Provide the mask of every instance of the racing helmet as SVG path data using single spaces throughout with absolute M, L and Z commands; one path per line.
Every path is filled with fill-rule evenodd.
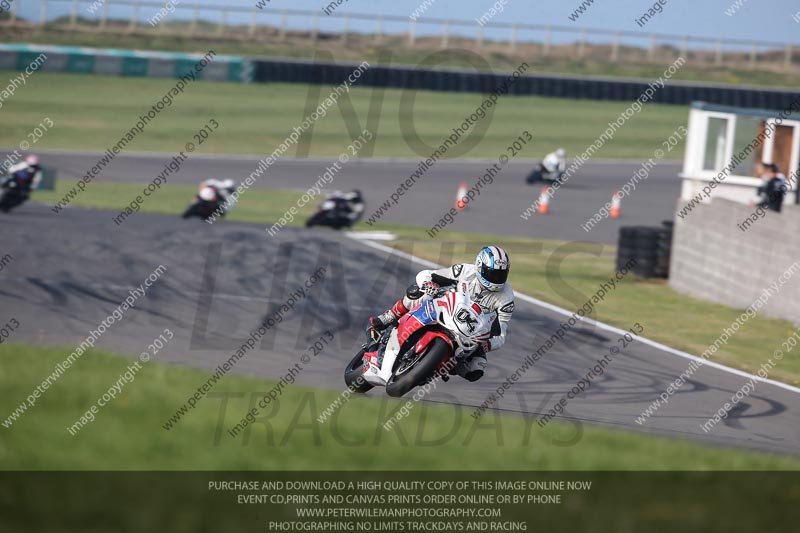
M 199 193 L 199 197 L 203 200 L 209 202 L 216 200 L 216 194 L 213 188 L 209 186 L 205 186 L 200 189 Z
M 510 271 L 510 259 L 507 253 L 503 248 L 496 246 L 486 246 L 480 250 L 477 256 L 475 265 L 477 279 L 481 286 L 493 292 L 501 291 L 504 287 Z
M 39 160 L 38 156 L 31 154 L 26 157 L 25 162 L 29 167 L 38 166 L 39 164 Z
M 226 179 L 221 182 L 222 187 L 225 189 L 233 189 L 235 185 L 235 183 L 233 179 Z
M 562 158 L 566 157 L 566 151 L 562 148 L 558 148 L 556 151 L 556 156 L 560 158 Z

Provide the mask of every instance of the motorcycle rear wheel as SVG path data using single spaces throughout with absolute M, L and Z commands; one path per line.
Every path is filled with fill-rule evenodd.
M 387 395 L 394 397 L 401 397 L 414 388 L 428 381 L 435 373 L 441 362 L 450 354 L 451 348 L 442 338 L 435 338 L 431 342 L 426 351 L 421 358 L 412 368 L 400 375 L 393 374 L 386 386 Z

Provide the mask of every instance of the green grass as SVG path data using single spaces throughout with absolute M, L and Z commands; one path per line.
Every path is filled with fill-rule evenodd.
M 32 148 L 104 150 L 113 144 L 174 85 L 174 80 L 43 73 L 34 74 L 3 106 L 3 127 L 0 131 L 0 146 L 15 147 L 47 116 L 55 123 Z M 188 86 L 125 150 L 179 152 L 212 117 L 221 124 L 199 149 L 197 153 L 270 154 L 306 116 L 305 105 L 310 86 L 301 84 L 251 84 L 200 82 Z M 524 150 L 520 157 L 537 158 L 562 145 L 571 154 L 581 153 L 628 107 L 628 102 L 602 102 L 534 97 L 506 97 L 496 106 L 484 138 L 461 157 L 498 157 L 526 129 L 534 138 L 533 144 Z M 483 96 L 474 94 L 417 91 L 413 111 L 401 105 L 402 90 L 386 90 L 374 132 L 376 140 L 373 154 L 362 149 L 361 156 L 429 157 L 433 147 L 439 146 L 480 104 Z M 687 107 L 649 104 L 633 118 L 595 156 L 601 158 L 646 158 L 688 118 Z M 292 147 L 286 155 L 338 156 L 351 141 L 340 110 L 335 106 L 316 125 L 305 155 Z M 354 86 L 349 94 L 360 125 L 353 125 L 357 132 L 366 127 L 371 98 L 379 93 L 371 88 Z M 400 129 L 400 115 L 411 117 L 418 136 L 431 148 L 411 148 Z M 682 145 L 668 156 L 682 158 Z M 322 87 L 321 98 L 313 100 L 314 106 L 329 93 Z
M 279 407 L 268 414 L 267 426 L 256 423 L 250 436 L 231 438 L 226 433 L 247 412 L 253 393 L 269 391 L 275 383 L 228 375 L 217 386 L 214 393 L 234 393 L 223 412 L 220 397 L 205 398 L 169 432 L 161 426 L 209 376 L 207 371 L 181 366 L 168 366 L 152 360 L 144 366 L 116 399 L 100 409 L 95 419 L 73 436 L 66 430 L 117 381 L 133 361 L 101 351 L 88 351 L 10 428 L 0 427 L 0 469 L 33 470 L 260 470 L 329 469 L 512 470 L 798 470 L 800 460 L 736 450 L 710 448 L 682 441 L 618 432 L 586 426 L 574 446 L 555 445 L 575 438 L 574 426 L 554 422 L 541 429 L 517 415 L 485 414 L 478 428 L 467 411 L 450 406 L 415 406 L 396 431 L 387 432 L 380 426 L 403 403 L 398 400 L 354 398 L 343 406 L 335 419 L 320 425 L 315 418 L 340 394 L 336 391 L 320 391 L 291 384 L 279 399 Z M 0 348 L 0 415 L 3 421 L 72 349 L 4 343 Z M 452 427 L 452 435 L 440 445 L 425 445 L 438 438 L 446 438 Z
M 222 54 L 264 57 L 319 58 L 319 52 L 332 53 L 337 63 L 368 60 L 372 63 L 389 54 L 393 65 L 417 65 L 434 53 L 440 51 L 438 38 L 419 38 L 415 48 L 408 48 L 404 38 L 392 37 L 377 46 L 369 36 L 351 35 L 345 46 L 336 35 L 314 46 L 305 38 L 294 39 L 289 42 L 266 42 L 262 39 L 240 38 L 247 28 L 240 28 L 234 39 L 212 35 L 191 37 L 157 32 L 130 34 L 125 23 L 107 32 L 76 32 L 50 27 L 24 36 L 27 43 L 120 48 L 147 50 L 162 50 L 204 53 L 210 49 Z M 451 49 L 466 48 L 481 55 L 494 72 L 512 71 L 524 60 L 539 72 L 642 78 L 651 79 L 658 78 L 678 54 L 677 50 L 660 50 L 657 56 L 661 62 L 647 62 L 643 48 L 633 52 L 641 59 L 617 62 L 608 61 L 609 46 L 598 47 L 587 44 L 587 59 L 577 59 L 569 57 L 543 57 L 526 45 L 520 45 L 516 53 L 510 53 L 506 47 L 487 42 L 478 49 L 474 41 L 453 37 Z M 800 74 L 785 72 L 773 55 L 771 67 L 751 69 L 747 68 L 747 59 L 740 59 L 737 63 L 719 67 L 705 63 L 694 63 L 698 56 L 690 51 L 689 61 L 674 77 L 679 80 L 736 84 L 795 87 L 800 84 Z M 14 42 L 20 40 L 19 29 L 0 27 L 0 41 Z M 446 66 L 458 66 L 474 69 L 475 65 L 455 56 L 449 60 Z M 216 25 L 200 26 L 209 33 L 216 32 Z M 168 24 L 177 27 L 186 27 L 186 23 Z M 628 53 L 623 46 L 621 51 L 624 57 Z
M 478 248 L 488 242 L 502 243 L 514 258 L 514 269 L 510 280 L 516 290 L 570 310 L 576 310 L 613 275 L 615 247 L 580 243 L 568 243 L 446 230 L 431 240 L 422 228 L 380 223 L 371 227 L 360 225 L 361 230 L 391 230 L 400 237 L 394 246 L 438 263 L 471 262 Z M 644 336 L 696 355 L 702 354 L 743 311 L 682 295 L 672 290 L 665 281 L 638 279 L 630 274 L 605 300 L 596 306 L 594 318 L 627 330 L 637 321 L 645 328 Z M 758 370 L 795 328 L 787 321 L 759 316 L 750 320 L 712 357 L 714 361 L 750 372 Z M 272 224 L 300 197 L 299 191 L 250 189 L 226 220 Z M 122 210 L 141 191 L 142 185 L 95 182 L 73 201 L 72 205 Z M 196 187 L 169 185 L 163 187 L 142 206 L 143 211 L 179 214 L 189 202 Z M 771 372 L 769 377 L 800 386 L 800 358 L 787 356 Z M 37 191 L 34 200 L 54 203 L 75 183 L 59 179 L 56 191 Z M 291 225 L 300 227 L 316 207 L 307 204 Z

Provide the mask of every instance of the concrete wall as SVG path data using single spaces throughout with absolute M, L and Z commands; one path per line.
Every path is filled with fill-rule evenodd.
M 670 269 L 670 285 L 679 292 L 740 309 L 748 307 L 762 295 L 762 291 L 772 285 L 785 273 L 788 279 L 769 299 L 761 314 L 781 318 L 800 325 L 800 206 L 785 205 L 781 213 L 769 212 L 742 231 L 738 225 L 754 214 L 754 207 L 722 199 L 715 199 L 709 204 L 698 205 L 684 218 L 676 217 Z M 684 202 L 680 200 L 678 208 L 683 208 Z M 795 264 L 793 272 L 786 271 Z

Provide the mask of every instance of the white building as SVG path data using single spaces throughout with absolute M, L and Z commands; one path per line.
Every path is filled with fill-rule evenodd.
M 689 200 L 708 188 L 711 182 L 716 178 L 717 184 L 710 195 L 703 195 L 703 202 L 708 202 L 713 198 L 726 198 L 737 202 L 749 204 L 754 201 L 756 188 L 763 182 L 757 177 L 756 162 L 775 163 L 788 178 L 793 191 L 797 189 L 797 179 L 800 162 L 800 117 L 787 111 L 782 112 L 757 109 L 738 108 L 695 101 L 690 110 L 683 170 L 679 177 L 683 178 L 681 196 L 682 200 Z M 793 192 L 786 195 L 784 205 L 797 203 L 797 196 Z

